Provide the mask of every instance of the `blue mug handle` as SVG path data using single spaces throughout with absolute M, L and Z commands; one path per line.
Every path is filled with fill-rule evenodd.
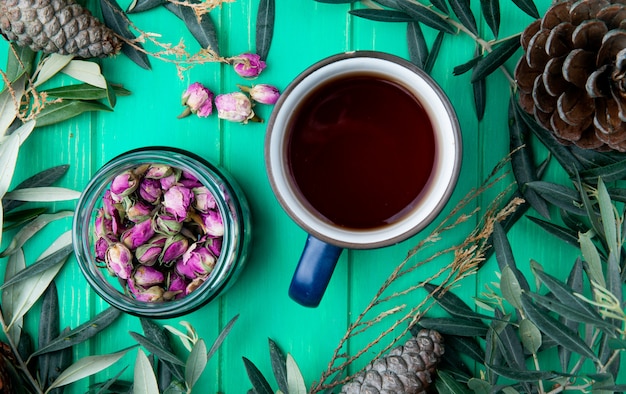
M 318 306 L 328 285 L 343 248 L 327 243 L 316 238 L 311 235 L 308 235 L 304 248 L 290 285 L 289 292 L 289 296 L 294 300 L 303 306 L 312 307 Z

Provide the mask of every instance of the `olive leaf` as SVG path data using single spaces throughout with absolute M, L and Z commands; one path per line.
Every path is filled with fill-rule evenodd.
M 170 2 L 165 2 L 164 7 L 181 19 L 185 24 L 188 30 L 199 44 L 204 48 L 209 48 L 217 54 L 219 54 L 219 42 L 217 36 L 217 30 L 210 13 L 206 13 L 199 18 L 194 11 L 192 7 L 187 6 Z
M 208 362 L 206 345 L 203 339 L 199 339 L 194 345 L 190 353 L 185 366 L 185 381 L 191 390 L 201 376 Z
M 485 353 L 482 349 L 478 343 L 475 338 L 469 338 L 465 337 L 461 338 L 456 336 L 445 336 L 445 343 L 447 348 L 449 347 L 454 349 L 456 354 L 461 354 L 466 355 L 478 362 L 482 363 L 485 359 Z
M 452 315 L 456 317 L 466 318 L 471 320 L 492 319 L 492 317 L 478 313 L 473 310 L 459 297 L 454 294 L 450 291 L 445 291 L 438 286 L 430 283 L 423 283 L 424 288 L 430 293 L 435 301 L 445 310 Z
M 230 320 L 222 330 L 212 345 L 207 355 L 209 360 L 218 349 L 232 329 L 232 328 L 239 317 L 239 313 Z
M 365 8 L 361 9 L 350 10 L 349 14 L 365 19 L 376 21 L 385 22 L 413 22 L 415 18 L 413 18 L 406 13 L 401 11 L 396 10 L 380 9 L 374 9 Z
M 315 0 L 315 1 L 320 3 L 337 4 L 346 4 L 353 3 L 360 0 Z
M 52 214 L 42 214 L 36 217 L 37 218 L 25 226 L 15 235 L 5 250 L 0 253 L 0 258 L 5 257 L 13 253 L 20 248 L 33 236 L 50 223 L 73 215 L 73 211 L 62 211 Z
M 449 12 L 449 8 L 448 10 L 447 4 L 445 0 L 431 0 L 431 4 L 441 11 L 448 15 Z
M 580 173 L 580 177 L 582 181 L 591 183 L 595 183 L 600 176 L 605 182 L 611 182 L 619 180 L 622 180 L 626 178 L 626 160 L 603 166 L 581 171 Z
M 99 111 L 112 112 L 111 108 L 101 103 L 91 101 L 75 100 L 63 100 L 59 102 L 49 103 L 42 109 L 37 117 L 37 121 L 36 126 L 39 127 L 47 126 L 61 122 L 70 119 L 86 112 L 95 111 Z
M 462 385 L 452 376 L 444 370 L 438 370 L 437 374 L 437 378 L 435 381 L 435 387 L 438 393 L 443 394 L 464 394 L 470 392 Z
M 135 35 L 130 31 L 128 19 L 116 1 L 117 0 L 100 0 L 100 6 L 103 19 L 106 25 L 119 35 L 129 41 L 133 42 L 133 46 L 125 42 L 122 45 L 122 52 L 131 60 L 144 69 L 152 69 L 147 55 L 144 51 L 141 43 L 137 42 Z
M 526 369 L 522 344 L 511 324 L 504 323 L 495 326 L 495 336 L 500 352 L 507 364 L 511 367 L 522 371 Z
M 444 32 L 440 31 L 436 36 L 428 56 L 424 65 L 424 70 L 427 74 L 431 73 L 438 55 L 441 48 L 444 36 Z
M 410 61 L 423 70 L 428 56 L 428 47 L 426 41 L 419 23 L 411 21 L 407 24 L 407 42 Z
M 520 46 L 520 40 L 518 34 L 504 40 L 494 47 L 492 51 L 479 60 L 473 69 L 471 80 L 473 82 L 485 78 L 502 65 L 515 53 Z
M 457 76 L 469 71 L 480 61 L 483 56 L 482 54 L 477 56 L 476 56 L 465 63 L 462 64 L 453 68 L 453 75 Z
M 266 60 L 270 49 L 274 31 L 275 7 L 275 0 L 261 0 L 258 7 L 256 23 L 256 34 L 255 36 L 256 52 L 262 60 Z
M 116 96 L 129 96 L 131 92 L 121 86 L 112 84 L 108 85 L 106 89 L 97 87 L 84 83 L 83 83 L 42 90 L 49 96 L 63 99 L 78 100 L 93 100 L 108 99 L 108 92 L 113 91 Z
M 19 46 L 14 43 L 10 43 L 10 47 L 8 51 L 8 55 L 7 64 L 5 72 L 8 81 L 13 82 L 25 74 L 32 75 L 33 68 L 35 64 L 36 52 L 31 49 L 27 46 Z
M 36 78 L 33 84 L 34 87 L 38 87 L 51 78 L 56 75 L 66 66 L 72 61 L 74 55 L 64 55 L 53 53 L 46 56 L 40 63 L 40 68 Z
M 427 7 L 419 3 L 406 0 L 398 0 L 398 3 L 400 10 L 406 13 L 414 20 L 422 23 L 437 30 L 452 34 L 456 34 L 456 29 L 451 25 L 441 16 Z
M 14 289 L 13 287 L 2 289 L 2 302 L 0 305 L 5 321 L 11 321 L 15 320 L 16 322 L 8 331 L 7 335 L 12 339 L 13 343 L 18 343 L 22 330 L 22 319 L 18 318 L 14 319 L 15 312 L 19 298 L 19 289 Z M 5 281 L 10 279 L 15 275 L 26 267 L 25 257 L 22 249 L 20 249 L 9 257 L 6 265 L 4 279 Z
M 537 218 L 529 216 L 528 217 L 531 221 L 537 224 L 549 233 L 555 236 L 569 244 L 573 246 L 578 247 L 578 233 L 567 228 L 554 224 L 554 223 Z
M 505 267 L 509 267 L 512 275 L 521 290 L 528 290 L 529 286 L 526 279 L 517 267 L 513 256 L 511 247 L 501 223 L 496 222 L 494 225 L 493 236 L 493 243 L 497 261 L 501 271 L 504 271 Z
M 69 168 L 69 165 L 61 165 L 49 168 L 38 173 L 28 178 L 17 185 L 13 190 L 16 190 L 25 188 L 50 186 L 66 174 Z M 4 202 L 4 211 L 8 212 L 24 203 L 20 201 L 9 200 L 5 197 Z
M 156 356 L 160 359 L 177 365 L 182 366 L 186 364 L 181 360 L 174 354 L 170 351 L 166 350 L 162 348 L 157 344 L 140 334 L 135 332 L 130 331 L 130 336 L 147 350 Z
M 527 186 L 538 193 L 543 198 L 554 205 L 566 211 L 576 215 L 587 216 L 587 211 L 583 208 L 581 208 L 582 202 L 581 194 L 577 191 L 571 188 L 559 184 L 542 181 L 527 182 Z
M 12 133 L 0 146 L 0 199 L 3 199 L 9 187 L 15 170 L 20 143 L 19 137 Z
M 486 79 L 481 79 L 472 83 L 472 87 L 474 100 L 475 111 L 478 119 L 480 121 L 484 118 L 486 103 Z
M 504 366 L 490 364 L 488 367 L 497 374 L 506 378 L 514 380 L 521 382 L 528 382 L 552 379 L 557 376 L 554 372 L 547 371 L 527 370 L 523 370 L 523 371 L 512 368 L 502 367 Z
M 530 16 L 534 18 L 539 19 L 540 17 L 538 10 L 536 6 L 533 1 L 534 0 L 513 0 L 513 3 L 521 10 Z
M 112 307 L 108 307 L 96 315 L 91 319 L 49 341 L 44 345 L 40 344 L 40 348 L 30 356 L 34 357 L 71 347 L 77 344 L 82 343 L 98 334 L 109 326 L 121 315 L 120 311 Z
M 276 343 L 272 339 L 268 338 L 270 355 L 270 359 L 274 376 L 278 385 L 278 388 L 284 393 L 289 393 L 288 381 L 287 376 L 287 370 L 286 359 L 282 352 Z
M 606 283 L 604 278 L 601 259 L 597 249 L 592 241 L 590 232 L 586 233 L 579 233 L 579 240 L 581 252 L 585 261 L 586 265 L 585 265 L 587 273 L 590 279 L 598 283 L 603 287 L 606 287 Z
M 474 320 L 457 318 L 431 318 L 423 317 L 419 322 L 422 327 L 436 330 L 443 334 L 470 337 L 475 336 L 484 337 L 487 332 L 487 326 L 482 322 Z
M 159 391 L 155 374 L 151 364 L 145 353 L 140 348 L 137 353 L 134 368 L 133 394 L 147 394 L 158 393 Z
M 294 394 L 307 394 L 307 388 L 300 370 L 295 360 L 291 354 L 287 354 L 286 362 L 287 376 L 288 389 L 287 393 Z
M 72 59 L 61 71 L 61 72 L 80 81 L 102 89 L 106 89 L 106 80 L 102 74 L 100 67 L 97 63 L 89 61 Z
M 157 324 L 151 320 L 146 318 L 140 318 L 141 325 L 145 335 L 145 338 L 151 343 L 158 347 L 161 350 L 173 354 L 173 350 L 170 343 L 170 339 L 166 333 L 166 331 Z M 180 381 L 184 380 L 183 372 L 181 366 L 183 365 L 182 360 L 180 363 L 176 362 L 170 362 L 164 359 L 160 359 L 161 363 L 159 365 L 163 364 L 166 369 L 176 377 Z
M 0 287 L 0 289 L 4 289 L 8 287 L 28 280 L 49 270 L 67 258 L 72 253 L 73 249 L 72 244 L 67 244 L 52 252 L 41 257 L 34 263 L 16 274 L 9 279 L 4 281 L 4 282 Z M 45 287 L 41 292 L 45 291 Z
M 23 95 L 25 83 L 25 78 L 21 77 L 15 82 L 11 84 L 11 88 L 15 93 L 6 88 L 0 92 L 0 137 L 5 135 L 8 129 L 17 117 L 18 111 L 16 100 L 20 99 Z
M 476 21 L 471 9 L 469 0 L 448 0 L 449 3 L 454 13 L 463 26 L 475 35 L 478 35 L 478 31 Z
M 257 367 L 248 359 L 244 356 L 242 357 L 247 374 L 252 384 L 254 392 L 257 394 L 273 394 L 273 390 L 268 382 Z
M 53 280 L 44 293 L 41 306 L 38 342 L 39 347 L 43 347 L 50 343 L 55 338 L 60 334 L 59 320 L 59 306 L 57 288 Z M 55 379 L 54 372 L 57 367 L 51 364 L 56 355 L 52 354 L 48 354 L 38 358 L 37 362 L 41 381 L 44 388 Z
M 541 346 L 542 342 L 541 332 L 539 330 L 530 320 L 526 319 L 522 319 L 519 324 L 519 331 L 521 340 L 524 347 L 528 352 L 532 354 L 536 354 Z
M 496 38 L 498 37 L 500 22 L 500 7 L 499 0 L 481 0 L 480 3 L 483 17 Z
M 167 0 L 132 0 L 126 10 L 126 14 L 143 12 L 157 7 L 166 3 L 167 3 Z

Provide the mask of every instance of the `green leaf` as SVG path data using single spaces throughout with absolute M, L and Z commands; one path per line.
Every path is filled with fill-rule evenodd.
M 470 70 L 481 60 L 482 56 L 483 55 L 478 55 L 467 62 L 453 68 L 453 75 L 457 76 L 461 75 Z
M 16 104 L 10 91 L 5 88 L 0 94 L 0 137 L 4 136 L 6 132 L 16 118 L 18 113 Z
M 403 11 L 407 14 L 414 20 L 422 23 L 437 30 L 452 34 L 456 34 L 456 30 L 448 21 L 438 14 L 422 4 L 415 2 L 411 2 L 407 0 L 398 0 L 398 4 L 401 11 Z
M 582 206 L 581 195 L 577 190 L 558 184 L 542 181 L 527 182 L 527 186 L 541 195 L 544 199 L 558 207 L 576 215 L 587 216 L 587 211 Z
M 448 15 L 449 11 L 445 0 L 431 0 L 431 4 L 437 8 L 444 13 Z
M 198 340 L 193 347 L 190 353 L 185 366 L 185 381 L 191 389 L 197 382 L 206 367 L 208 361 L 207 354 L 207 349 L 203 339 L 198 339 Z
M 13 134 L 0 144 L 0 199 L 3 199 L 9 187 L 15 170 L 20 144 L 20 139 L 17 135 Z
M 454 377 L 444 370 L 438 370 L 437 374 L 437 378 L 435 381 L 435 388 L 439 394 L 465 394 L 470 392 L 454 378 Z
M 99 88 L 106 89 L 107 85 L 106 79 L 104 77 L 101 72 L 100 66 L 96 62 L 81 60 L 72 60 L 60 71 L 63 73 L 80 81 Z
M 542 216 L 547 219 L 551 218 L 548 206 L 546 202 L 535 190 L 527 187 L 527 184 L 538 180 L 537 173 L 534 162 L 531 146 L 529 146 L 530 136 L 530 131 L 527 126 L 521 119 L 518 112 L 514 109 L 516 105 L 514 97 L 511 97 L 509 108 L 509 127 L 510 145 L 512 170 L 518 186 L 525 200 Z
M 27 280 L 44 272 L 55 266 L 65 259 L 73 252 L 73 248 L 70 243 L 39 259 L 34 263 L 21 271 L 8 280 L 4 281 L 0 287 L 0 290 Z
M 528 370 L 523 371 L 512 368 L 508 368 L 503 366 L 495 365 L 488 365 L 488 368 L 492 370 L 497 374 L 503 377 L 521 382 L 528 382 L 544 380 L 548 380 L 558 376 L 553 372 L 546 371 Z
M 159 392 L 158 386 L 155 374 L 151 364 L 145 353 L 139 348 L 135 361 L 134 370 L 133 394 L 153 394 Z
M 22 330 L 22 319 L 18 318 L 14 318 L 19 299 L 19 292 L 11 286 L 2 290 L 2 303 L 0 303 L 5 321 L 17 321 L 9 330 L 8 334 L 12 339 L 14 343 L 18 343 Z M 26 265 L 23 250 L 19 250 L 19 251 L 11 255 L 8 260 L 5 270 L 4 281 L 8 280 L 24 269 Z M 0 208 L 0 216 L 2 212 Z
M 44 347 L 57 337 L 58 337 L 60 332 L 59 317 L 59 306 L 57 288 L 53 280 L 46 290 L 43 296 L 40 314 L 38 336 L 38 347 Z M 51 363 L 55 355 L 47 355 L 40 357 L 37 361 L 41 381 L 43 384 L 44 388 L 56 378 L 55 373 L 55 369 L 61 370 L 64 368 L 59 368 Z
M 541 333 L 537 327 L 528 319 L 522 319 L 519 324 L 519 331 L 521 340 L 524 347 L 528 352 L 532 354 L 536 354 L 541 346 L 542 342 L 542 338 Z
M 89 393 L 93 392 L 93 388 L 98 390 L 94 394 L 102 394 L 109 393 L 122 392 L 129 393 L 130 387 L 123 386 L 123 387 L 116 387 L 116 383 L 119 386 L 119 382 L 118 381 L 120 377 L 127 368 L 127 366 L 125 366 L 111 378 L 104 382 L 99 384 L 95 384 L 90 387 Z M 119 389 L 116 391 L 115 389 Z
M 73 100 L 97 100 L 107 98 L 107 90 L 84 83 L 81 84 L 77 84 L 65 86 L 44 90 L 44 91 L 48 96 L 57 98 Z
M 444 33 L 440 31 L 435 38 L 431 49 L 426 60 L 424 67 L 424 71 L 428 74 L 432 72 L 434 65 L 440 51 L 444 36 Z
M 127 14 L 143 12 L 157 7 L 166 3 L 166 0 L 133 0 L 127 8 L 126 12 Z
M 42 171 L 28 178 L 17 185 L 14 189 L 15 190 L 34 187 L 43 187 L 50 186 L 66 174 L 69 168 L 69 165 L 60 165 L 58 166 L 52 167 Z M 22 204 L 21 202 L 5 199 L 5 207 L 4 205 L 5 212 L 7 212 Z
M 432 295 L 434 300 L 445 310 L 453 316 L 475 320 L 486 319 L 492 319 L 492 317 L 478 313 L 473 310 L 459 297 L 454 294 L 450 291 L 445 291 L 438 286 L 430 283 L 423 283 L 424 288 Z
M 480 3 L 483 17 L 493 33 L 496 38 L 498 37 L 499 28 L 500 24 L 500 9 L 499 0 L 481 0 Z
M 346 4 L 353 3 L 360 0 L 315 0 L 315 1 L 320 3 L 335 4 Z
M 410 61 L 423 70 L 428 56 L 428 47 L 426 41 L 419 23 L 411 21 L 407 23 L 407 41 Z
M 486 335 L 487 327 L 482 322 L 474 320 L 455 318 L 420 318 L 419 323 L 422 327 L 436 330 L 443 334 L 462 336 L 478 336 L 482 337 Z
M 185 24 L 188 30 L 200 45 L 202 48 L 209 48 L 217 54 L 219 54 L 219 42 L 217 36 L 217 30 L 210 13 L 205 13 L 199 20 L 192 7 L 167 2 L 164 6 L 171 12 L 178 16 Z M 191 3 L 198 3 L 198 0 L 192 0 Z
M 287 354 L 286 362 L 287 376 L 288 389 L 287 393 L 292 394 L 307 394 L 307 388 L 300 370 L 295 360 L 291 354 Z
M 539 19 L 540 17 L 538 10 L 533 1 L 534 0 L 513 0 L 513 3 L 521 10 L 530 16 L 536 19 Z
M 252 384 L 255 394 L 274 394 L 271 387 L 265 378 L 255 365 L 251 361 L 245 357 L 242 357 L 247 374 Z
M 64 333 L 45 345 L 41 345 L 37 351 L 33 353 L 32 357 L 67 348 L 86 341 L 105 329 L 109 326 L 121 315 L 120 311 L 112 307 L 108 307 L 88 321 L 71 330 Z
M 486 79 L 481 79 L 472 83 L 475 110 L 478 120 L 481 121 L 484 116 L 486 104 Z
M 122 52 L 131 60 L 141 67 L 149 70 L 151 67 L 147 54 L 143 50 L 141 43 L 137 42 L 134 34 L 130 31 L 128 19 L 116 1 L 117 0 L 100 0 L 100 6 L 103 19 L 106 25 L 119 35 L 133 43 L 134 47 L 124 42 L 122 46 Z
M 468 356 L 474 360 L 480 363 L 484 362 L 485 358 L 485 354 L 478 343 L 475 338 L 471 338 L 465 337 L 461 338 L 456 336 L 448 336 L 445 338 L 446 348 L 450 348 L 454 350 L 456 354 L 462 354 Z
M 471 378 L 467 383 L 468 387 L 476 394 L 490 394 L 492 391 L 492 385 L 488 382 L 484 380 L 476 378 Z
M 116 353 L 104 355 L 88 356 L 80 359 L 62 372 L 61 374 L 50 386 L 46 392 L 47 393 L 54 388 L 64 386 L 82 379 L 97 373 L 107 368 L 115 363 L 127 353 L 128 349 Z
M 494 224 L 493 239 L 493 243 L 497 261 L 501 271 L 503 271 L 505 266 L 509 266 L 519 286 L 523 290 L 528 290 L 529 286 L 527 281 L 520 271 L 517 268 L 510 244 L 503 227 L 499 222 Z
M 500 286 L 502 294 L 505 300 L 515 308 L 517 309 L 521 309 L 521 295 L 522 289 L 512 269 L 507 264 L 502 270 L 501 275 Z
M 20 248 L 33 236 L 51 222 L 65 218 L 73 215 L 73 211 L 62 211 L 52 214 L 41 214 L 34 220 L 20 230 L 13 238 L 8 247 L 0 254 L 0 258 L 11 254 Z
M 27 209 L 11 212 L 5 215 L 4 218 L 5 225 L 2 230 L 5 230 L 15 228 L 20 226 L 35 219 L 39 216 L 47 211 L 47 208 L 41 207 L 39 208 L 35 208 Z M 7 223 L 12 223 L 9 225 L 5 224 Z
M 237 320 L 240 314 L 237 314 L 229 321 L 214 342 L 211 347 L 206 358 L 210 359 L 213 355 L 219 348 L 222 344 L 225 339 L 232 329 L 233 326 Z
M 493 50 L 480 59 L 474 68 L 471 79 L 472 82 L 485 78 L 502 65 L 515 53 L 520 46 L 520 40 L 518 34 L 503 41 L 493 48 Z
M 534 217 L 528 216 L 529 219 L 537 224 L 549 233 L 555 236 L 571 245 L 578 247 L 578 234 L 574 231 L 557 225 L 551 222 L 540 219 Z
M 448 0 L 449 3 L 454 13 L 463 26 L 475 35 L 478 35 L 478 31 L 476 21 L 471 9 L 469 0 Z
M 270 359 L 274 376 L 280 390 L 285 393 L 289 393 L 287 373 L 286 359 L 282 352 L 278 346 L 273 340 L 268 338 L 269 345 Z
M 33 202 L 52 202 L 72 200 L 78 199 L 81 193 L 77 191 L 65 188 L 57 187 L 38 187 L 34 188 L 28 188 L 18 189 L 10 192 L 5 195 L 6 199 Z
M 39 86 L 51 78 L 56 75 L 66 66 L 72 61 L 74 55 L 63 55 L 52 53 L 46 57 L 40 65 L 40 69 L 37 75 L 37 77 L 34 83 L 35 87 Z
M 51 103 L 46 105 L 39 114 L 37 118 L 37 127 L 47 126 L 67 120 L 89 111 L 101 111 L 112 112 L 111 108 L 103 104 L 97 102 L 76 100 L 62 100 L 64 101 Z
M 140 322 L 146 338 L 152 343 L 154 344 L 164 351 L 170 353 L 174 352 L 170 343 L 170 339 L 165 330 L 153 321 L 147 318 L 140 318 Z M 181 366 L 177 363 L 172 363 L 160 358 L 160 360 L 162 365 L 169 370 L 174 377 L 180 381 L 184 380 L 183 372 Z
M 401 11 L 384 9 L 373 9 L 366 8 L 362 9 L 349 10 L 349 14 L 362 18 L 375 21 L 384 22 L 412 22 L 415 20 L 406 13 Z
M 526 294 L 522 294 L 522 305 L 528 319 L 532 321 L 543 334 L 552 338 L 560 345 L 571 351 L 592 359 L 597 361 L 597 357 L 578 335 L 578 333 L 573 331 L 557 320 L 551 317 L 546 315 L 535 306 L 530 300 L 530 296 Z
M 525 360 L 523 352 L 523 348 L 517 334 L 510 323 L 503 323 L 490 326 L 494 331 L 498 346 L 501 354 L 508 365 L 520 370 L 525 370 Z M 497 316 L 502 315 L 499 312 Z
M 603 180 L 600 178 L 597 185 L 597 198 L 604 231 L 605 240 L 610 252 L 615 253 L 619 253 L 621 249 L 621 234 L 618 235 L 616 212 Z
M 258 7 L 256 23 L 256 33 L 255 37 L 256 49 L 256 53 L 264 60 L 266 60 L 270 49 L 274 31 L 275 9 L 275 0 L 261 0 Z
M 25 74 L 31 74 L 37 53 L 26 46 L 19 46 L 12 42 L 8 51 L 8 56 L 6 70 L 7 79 L 12 82 Z
M 588 275 L 590 279 L 598 283 L 603 287 L 606 287 L 600 256 L 596 247 L 592 242 L 590 232 L 586 233 L 579 233 L 579 240 L 581 252 L 585 261 L 586 261 L 588 269 Z
M 605 182 L 611 182 L 626 179 L 626 160 L 624 160 L 619 162 L 600 167 L 593 168 L 586 170 L 580 172 L 581 180 L 587 182 L 591 183 L 595 183 L 600 176 Z
M 182 366 L 186 364 L 178 358 L 175 354 L 162 348 L 157 344 L 153 342 L 144 336 L 136 332 L 130 331 L 131 337 L 147 350 L 152 353 L 160 359 L 174 364 Z

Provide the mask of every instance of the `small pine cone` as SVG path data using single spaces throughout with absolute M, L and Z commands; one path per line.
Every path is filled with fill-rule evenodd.
M 103 57 L 117 53 L 121 47 L 121 43 L 117 36 L 112 31 L 93 16 L 88 10 L 71 0 L 0 0 L 0 32 L 8 41 L 13 41 L 20 46 L 29 46 L 32 50 L 65 55 L 74 55 L 81 58 Z
M 10 348 L 6 343 L 0 341 L 0 393 L 14 393 L 19 392 L 18 388 L 22 384 L 16 369 L 16 365 L 17 361 Z
M 409 339 L 406 343 L 391 350 L 389 354 L 375 360 L 366 367 L 364 371 L 356 375 L 353 380 L 342 387 L 341 394 L 421 394 L 426 392 L 435 374 L 437 365 L 444 352 L 443 338 L 436 330 L 421 329 L 416 337 Z
M 539 123 L 554 134 L 557 139 L 564 144 L 574 144 L 584 149 L 626 151 L 626 4 L 619 0 L 566 0 L 552 5 L 547 11 L 543 18 L 532 23 L 522 33 L 521 42 L 525 53 L 516 66 L 515 75 L 520 93 L 520 105 L 526 111 L 532 114 Z

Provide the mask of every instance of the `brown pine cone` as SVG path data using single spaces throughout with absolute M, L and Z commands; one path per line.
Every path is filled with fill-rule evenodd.
M 416 337 L 409 339 L 406 343 L 391 350 L 388 355 L 381 357 L 366 367 L 365 371 L 355 376 L 353 380 L 342 387 L 341 394 L 423 394 L 431 383 L 436 371 L 436 367 L 444 352 L 442 336 L 435 330 L 421 329 Z
M 13 41 L 20 46 L 29 46 L 32 50 L 65 55 L 74 55 L 81 58 L 103 57 L 117 53 L 121 47 L 121 43 L 117 36 L 112 31 L 93 16 L 88 10 L 71 0 L 0 0 L 0 32 L 7 40 Z
M 626 29 L 626 4 L 617 0 L 568 0 L 553 4 L 547 11 L 543 18 L 532 23 L 523 32 L 521 42 L 525 53 L 516 66 L 515 75 L 520 93 L 520 104 L 524 110 L 532 114 L 538 122 L 553 133 L 558 140 L 565 144 L 574 144 L 585 149 L 626 151 Z

